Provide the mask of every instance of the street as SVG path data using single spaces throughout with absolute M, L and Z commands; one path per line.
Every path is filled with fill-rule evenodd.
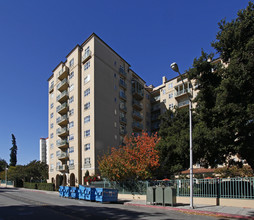
M 93 202 L 64 198 L 60 198 L 57 192 L 49 192 L 43 191 L 12 188 L 0 188 L 0 220 L 15 219 L 21 220 L 34 219 L 42 219 L 46 220 L 55 219 L 128 219 L 182 219 L 193 219 L 197 220 L 206 219 L 219 219 L 211 216 L 191 215 L 175 211 L 157 209 L 142 207 L 138 207 L 124 206 L 123 203 L 111 204 L 113 203 L 104 204 Z

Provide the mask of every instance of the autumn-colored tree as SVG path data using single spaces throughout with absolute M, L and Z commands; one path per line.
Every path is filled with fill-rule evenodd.
M 142 134 L 136 137 L 133 136 L 129 137 L 125 136 L 125 146 L 120 146 L 117 148 L 111 148 L 111 153 L 103 155 L 99 162 L 99 168 L 102 176 L 114 181 L 131 180 L 141 180 L 148 179 L 152 177 L 152 173 L 155 169 L 159 167 L 159 160 L 158 151 L 156 146 L 160 139 L 156 134 L 150 136 L 144 132 Z

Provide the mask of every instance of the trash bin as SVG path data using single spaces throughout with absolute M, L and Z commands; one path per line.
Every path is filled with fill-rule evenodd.
M 155 201 L 155 187 L 147 187 L 147 188 L 146 203 L 150 202 L 149 203 L 154 205 Z
M 71 186 L 70 191 L 71 198 L 75 198 L 74 199 L 78 198 L 78 187 L 72 187 Z
M 85 191 L 86 187 L 82 185 L 79 185 L 78 194 L 78 198 L 81 199 L 85 200 Z
M 69 186 L 65 186 L 64 189 L 64 197 L 66 198 L 70 197 L 70 187 Z
M 59 189 L 59 195 L 60 197 L 64 197 L 64 186 L 60 186 Z
M 164 204 L 170 204 L 172 206 L 176 205 L 176 189 L 173 187 L 165 187 L 164 190 Z
M 156 186 L 155 193 L 155 204 L 160 204 L 164 205 L 164 187 L 158 186 L 157 188 Z
M 85 192 L 85 200 L 94 201 L 95 201 L 95 188 L 91 187 L 86 187 Z
M 118 198 L 118 191 L 117 189 L 103 188 L 96 188 L 95 191 L 95 201 L 102 202 L 117 202 Z

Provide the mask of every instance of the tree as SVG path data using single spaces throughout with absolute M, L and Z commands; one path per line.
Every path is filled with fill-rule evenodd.
M 114 181 L 133 180 L 142 180 L 151 178 L 154 170 L 159 166 L 159 159 L 158 152 L 156 146 L 159 141 L 157 134 L 150 136 L 146 133 L 143 132 L 140 136 L 135 137 L 133 136 L 129 137 L 125 137 L 125 146 L 120 146 L 117 148 L 111 148 L 111 153 L 103 155 L 99 162 L 99 168 L 102 176 Z
M 237 154 L 241 159 L 246 159 L 249 165 L 254 169 L 254 150 L 253 146 L 254 140 L 254 75 L 254 4 L 250 2 L 247 8 L 238 12 L 238 17 L 229 23 L 224 20 L 219 23 L 220 30 L 216 36 L 217 41 L 213 42 L 212 45 L 220 55 L 224 65 L 215 65 L 208 60 L 212 55 L 203 54 L 200 58 L 194 60 L 193 67 L 188 71 L 191 79 L 196 79 L 200 90 L 195 100 L 197 103 L 196 112 L 198 124 L 194 128 L 194 143 L 199 146 L 201 158 L 206 165 L 215 166 L 227 162 L 230 156 Z
M 0 172 L 5 170 L 7 165 L 8 165 L 6 161 L 4 159 L 0 159 Z
M 14 135 L 12 133 L 12 148 L 9 149 L 11 150 L 10 157 L 10 166 L 16 166 L 17 160 L 17 150 L 16 139 Z

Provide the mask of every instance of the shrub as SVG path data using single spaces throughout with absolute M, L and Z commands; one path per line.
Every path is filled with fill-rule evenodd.
M 55 187 L 56 186 L 52 183 L 36 183 L 24 182 L 24 188 L 35 189 L 41 190 L 54 191 Z

